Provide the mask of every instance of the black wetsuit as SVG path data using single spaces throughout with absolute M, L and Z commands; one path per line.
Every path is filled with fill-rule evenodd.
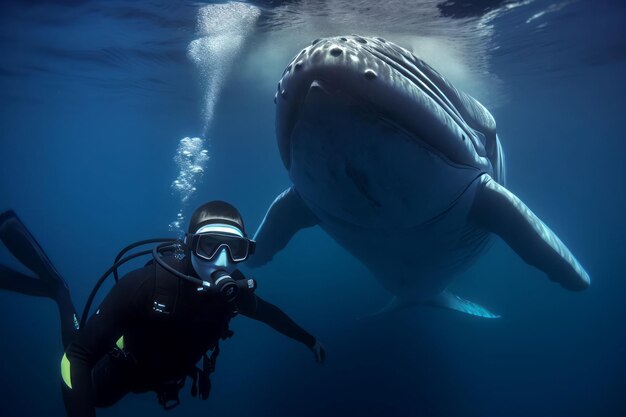
M 195 285 L 168 272 L 153 262 L 143 268 L 130 272 L 115 285 L 83 329 L 78 329 L 79 318 L 73 305 L 68 286 L 52 264 L 43 250 L 14 212 L 8 211 L 0 214 L 0 239 L 14 256 L 34 273 L 34 278 L 0 264 L 0 289 L 40 297 L 47 297 L 56 301 L 60 312 L 62 340 L 66 351 L 62 364 L 64 400 L 69 417 L 95 416 L 95 407 L 111 406 L 129 392 L 153 391 L 163 393 L 164 386 L 170 387 L 189 375 L 199 376 L 195 371 L 195 364 L 204 357 L 207 350 L 216 348 L 219 340 L 229 336 L 228 324 L 231 318 L 238 313 L 266 323 L 278 331 L 312 348 L 316 342 L 315 338 L 300 327 L 278 308 L 252 293 L 242 293 L 234 303 L 227 303 L 198 289 Z M 195 274 L 189 262 L 179 262 L 170 257 L 167 263 L 187 275 Z M 234 279 L 245 279 L 238 270 L 231 274 Z
M 71 389 L 64 388 L 66 408 L 69 416 L 95 416 L 95 407 L 105 407 L 113 404 L 128 392 L 160 391 L 164 384 L 185 378 L 209 349 L 214 349 L 220 339 L 229 337 L 228 324 L 231 318 L 238 313 L 266 323 L 278 331 L 312 348 L 316 339 L 295 323 L 281 310 L 252 293 L 241 294 L 234 303 L 227 303 L 198 289 L 196 285 L 178 278 L 162 270 L 155 262 L 144 268 L 130 272 L 116 284 L 98 309 L 67 349 L 66 355 L 70 363 Z M 179 283 L 175 306 L 167 306 L 171 311 L 164 313 L 154 310 L 157 269 Z M 124 349 L 112 349 L 123 335 Z M 240 271 L 231 274 L 236 279 L 245 279 Z M 186 273 L 193 272 L 189 267 Z

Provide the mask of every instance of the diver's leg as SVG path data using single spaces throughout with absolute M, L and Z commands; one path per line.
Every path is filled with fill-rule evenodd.
M 121 350 L 115 349 L 103 357 L 94 367 L 92 373 L 92 380 L 94 392 L 94 405 L 99 408 L 109 407 L 115 404 L 131 391 L 132 382 L 135 378 L 134 377 L 135 366 L 132 358 L 124 355 Z
M 69 288 L 63 279 L 58 273 L 39 244 L 13 211 L 8 211 L 0 214 L 0 239 L 15 258 L 36 274 L 38 278 L 33 278 L 4 266 L 0 265 L 0 289 L 18 292 L 27 295 L 52 298 L 56 302 L 60 312 L 63 346 L 67 347 L 74 337 L 78 329 L 79 319 L 70 296 Z
M 85 409 L 91 409 L 91 413 L 87 414 L 89 416 L 95 416 L 95 411 L 94 407 L 101 408 L 109 407 L 115 404 L 125 396 L 132 391 L 132 385 L 135 378 L 135 367 L 132 358 L 124 356 L 116 356 L 111 351 L 99 360 L 93 368 L 91 376 L 93 389 L 91 398 L 75 397 L 73 391 L 74 387 L 65 380 L 61 383 L 63 400 L 68 415 L 85 415 Z M 68 367 L 67 374 L 70 372 Z
M 88 401 L 96 407 L 101 408 L 109 407 L 116 403 L 131 391 L 133 382 L 135 379 L 136 368 L 134 359 L 122 350 L 116 348 L 102 357 L 93 367 L 91 375 L 93 391 L 93 397 Z M 63 395 L 66 405 L 71 405 L 72 401 L 71 392 L 73 388 L 64 375 L 64 381 L 62 384 Z M 65 366 L 62 361 L 61 367 L 68 366 L 66 373 L 69 379 L 69 361 Z
M 65 351 L 71 342 L 73 342 L 79 330 L 79 326 L 80 318 L 75 308 L 68 288 L 58 291 L 54 299 L 56 301 L 59 312 L 61 327 L 62 342 Z

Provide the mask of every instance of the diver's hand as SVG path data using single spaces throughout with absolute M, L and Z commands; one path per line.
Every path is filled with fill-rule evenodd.
M 322 344 L 317 340 L 316 339 L 315 343 L 310 349 L 313 353 L 315 357 L 315 361 L 318 363 L 323 364 L 325 360 L 326 356 L 326 353 L 324 348 Z

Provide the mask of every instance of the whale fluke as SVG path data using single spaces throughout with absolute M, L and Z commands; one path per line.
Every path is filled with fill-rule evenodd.
M 468 300 L 466 300 L 446 290 L 425 302 L 415 301 L 406 298 L 395 296 L 384 308 L 368 317 L 371 318 L 376 317 L 405 309 L 417 305 L 421 304 L 429 306 L 451 310 L 482 318 L 494 319 L 502 317 L 481 306 Z
M 492 319 L 500 318 L 501 316 L 496 314 L 481 306 L 468 300 L 466 300 L 454 294 L 449 291 L 445 290 L 425 304 L 435 307 L 453 310 L 477 317 Z

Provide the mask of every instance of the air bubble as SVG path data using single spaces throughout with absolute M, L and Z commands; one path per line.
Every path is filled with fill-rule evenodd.
M 205 143 L 203 139 L 195 137 L 196 138 L 184 137 L 179 143 L 174 160 L 179 171 L 177 178 L 172 182 L 171 187 L 173 193 L 178 196 L 182 205 L 188 202 L 193 195 L 197 190 L 196 186 L 202 175 L 207 162 L 209 159 L 208 149 L 204 149 Z M 181 226 L 183 218 L 182 209 L 177 214 L 176 220 L 170 223 L 170 230 L 178 232 L 182 232 Z

